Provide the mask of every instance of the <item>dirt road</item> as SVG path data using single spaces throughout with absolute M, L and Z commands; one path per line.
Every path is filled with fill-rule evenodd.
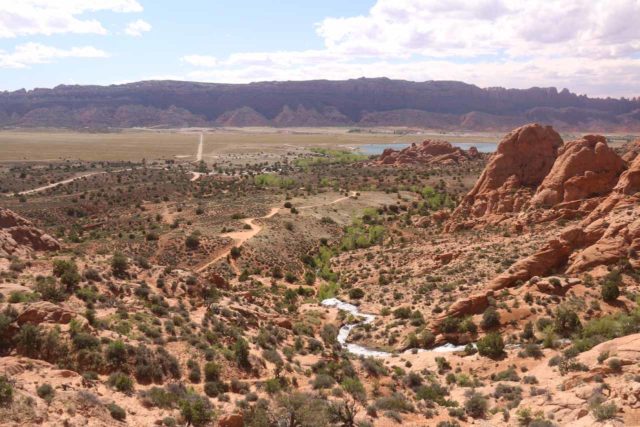
M 242 223 L 247 225 L 251 228 L 222 234 L 219 236 L 233 239 L 234 244 L 217 254 L 210 260 L 201 266 L 196 268 L 196 272 L 202 272 L 218 261 L 226 257 L 230 254 L 233 247 L 240 247 L 246 242 L 258 234 L 264 228 L 255 222 L 258 219 L 267 219 L 272 217 L 278 213 L 282 208 L 272 207 L 269 213 L 263 217 L 253 218 L 246 218 L 242 220 Z M 330 202 L 320 204 L 297 207 L 298 210 L 310 209 L 325 206 L 336 204 L 349 199 L 351 195 L 338 198 Z M 233 259 L 231 265 L 235 272 L 239 275 L 239 270 Z

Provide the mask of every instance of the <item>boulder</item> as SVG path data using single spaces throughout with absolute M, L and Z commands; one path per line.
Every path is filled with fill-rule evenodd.
M 86 319 L 82 318 L 74 312 L 47 301 L 38 301 L 40 302 L 26 303 L 22 306 L 16 319 L 16 323 L 21 326 L 26 323 L 36 324 L 47 323 L 65 324 L 70 322 L 74 318 L 82 319 L 86 324 Z
M 244 427 L 244 420 L 242 414 L 230 414 L 224 416 L 219 419 L 218 424 L 219 427 Z

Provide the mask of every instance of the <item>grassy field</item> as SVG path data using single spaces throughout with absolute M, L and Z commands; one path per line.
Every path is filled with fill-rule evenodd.
M 20 131 L 0 131 L 0 162 L 27 161 L 55 161 L 68 159 L 93 161 L 104 160 L 116 161 L 121 160 L 139 161 L 144 158 L 149 160 L 164 159 L 174 159 L 195 160 L 200 129 L 168 131 L 135 130 L 107 133 L 88 133 L 58 130 Z M 322 148 L 327 149 L 347 149 L 366 144 L 378 144 L 418 142 L 428 138 L 470 143 L 500 141 L 503 133 L 445 133 L 429 132 L 405 135 L 394 133 L 394 129 L 377 129 L 360 132 L 351 132 L 346 128 L 299 128 L 293 129 L 255 128 L 204 130 L 204 161 L 214 161 L 218 155 L 255 153 L 284 154 L 294 149 Z M 575 135 L 563 135 L 567 141 Z

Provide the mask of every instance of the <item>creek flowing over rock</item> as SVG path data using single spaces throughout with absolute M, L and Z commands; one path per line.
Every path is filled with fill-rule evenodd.
M 362 313 L 357 306 L 342 301 L 336 298 L 330 298 L 322 301 L 321 304 L 326 307 L 333 307 L 337 308 L 363 320 L 356 323 L 346 324 L 341 327 L 338 334 L 337 339 L 340 344 L 344 348 L 350 353 L 360 356 L 369 357 L 388 357 L 393 355 L 393 353 L 372 349 L 353 343 L 347 343 L 348 336 L 355 327 L 362 324 L 370 324 L 375 320 L 376 316 L 372 314 Z M 407 349 L 405 353 L 414 351 L 423 352 L 427 351 L 436 352 L 450 352 L 463 351 L 466 346 L 458 346 L 448 343 L 441 346 L 428 350 L 422 349 Z

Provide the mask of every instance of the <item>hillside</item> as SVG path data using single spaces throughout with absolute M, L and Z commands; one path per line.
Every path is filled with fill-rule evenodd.
M 58 86 L 52 89 L 23 90 L 0 93 L 0 127 L 54 127 L 87 128 L 154 126 L 174 127 L 214 125 L 235 126 L 402 126 L 458 130 L 506 130 L 532 121 L 553 125 L 557 130 L 640 131 L 640 99 L 592 98 L 553 88 L 508 89 L 502 88 L 482 88 L 461 82 L 449 81 L 412 82 L 382 78 L 362 80 L 331 81 L 263 82 L 247 84 L 225 84 L 167 81 L 149 81 L 107 86 Z

